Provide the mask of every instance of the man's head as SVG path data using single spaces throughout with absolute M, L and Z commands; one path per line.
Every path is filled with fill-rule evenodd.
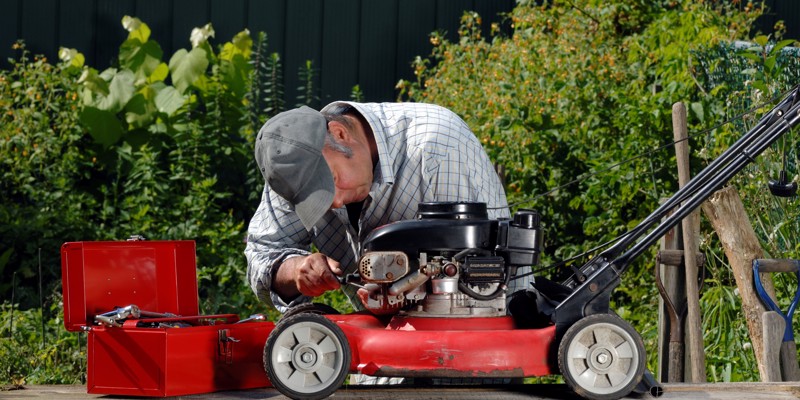
M 271 188 L 295 206 L 295 210 L 305 228 L 310 230 L 331 207 L 340 207 L 348 203 L 363 200 L 368 194 L 372 178 L 372 158 L 363 130 L 356 125 L 356 119 L 340 114 L 326 116 L 306 106 L 278 114 L 267 121 L 260 131 L 255 144 L 255 157 L 260 171 Z

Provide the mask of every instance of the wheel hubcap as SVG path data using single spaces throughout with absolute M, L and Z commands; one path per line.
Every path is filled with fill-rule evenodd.
M 600 323 L 588 326 L 578 334 L 569 346 L 568 353 L 570 361 L 568 367 L 577 384 L 596 393 L 612 393 L 629 383 L 634 376 L 639 358 L 634 344 L 634 340 L 628 332 L 614 325 L 605 323 Z
M 274 371 L 280 381 L 292 390 L 302 393 L 312 393 L 334 381 L 342 368 L 347 368 L 343 364 L 343 348 L 335 337 L 334 333 L 324 326 L 309 322 L 303 322 L 289 327 L 278 336 L 270 356 Z

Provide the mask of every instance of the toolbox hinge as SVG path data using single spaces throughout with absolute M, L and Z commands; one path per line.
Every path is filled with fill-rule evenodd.
M 233 337 L 229 336 L 229 329 L 222 329 L 218 331 L 218 354 L 219 360 L 221 360 L 226 364 L 233 364 L 233 344 L 240 341 Z

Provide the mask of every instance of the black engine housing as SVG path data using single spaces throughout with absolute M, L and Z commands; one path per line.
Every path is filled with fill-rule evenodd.
M 434 202 L 432 203 L 420 203 L 418 207 L 417 219 L 394 222 L 375 229 L 365 239 L 362 251 L 401 251 L 407 254 L 410 259 L 417 259 L 422 252 L 433 254 L 450 253 L 454 254 L 471 249 L 483 254 L 503 257 L 506 266 L 532 266 L 538 264 L 543 237 L 540 227 L 540 216 L 535 210 L 519 210 L 512 219 L 488 219 L 485 203 L 469 202 Z

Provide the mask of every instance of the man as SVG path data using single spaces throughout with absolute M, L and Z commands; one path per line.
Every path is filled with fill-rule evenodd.
M 272 304 L 281 312 L 330 290 L 343 289 L 357 310 L 364 308 L 354 287 L 340 284 L 338 277 L 355 271 L 362 241 L 371 230 L 387 223 L 414 217 L 418 203 L 436 201 L 467 201 L 487 203 L 490 218 L 508 217 L 507 202 L 503 188 L 490 160 L 469 127 L 453 112 L 435 105 L 412 103 L 370 103 L 334 102 L 320 112 L 304 107 L 278 114 L 265 123 L 256 139 L 255 158 L 266 183 L 260 204 L 250 223 L 245 252 L 248 262 L 248 282 L 261 300 Z M 512 280 L 512 290 L 528 287 L 529 279 Z M 311 254 L 311 243 L 319 251 Z

